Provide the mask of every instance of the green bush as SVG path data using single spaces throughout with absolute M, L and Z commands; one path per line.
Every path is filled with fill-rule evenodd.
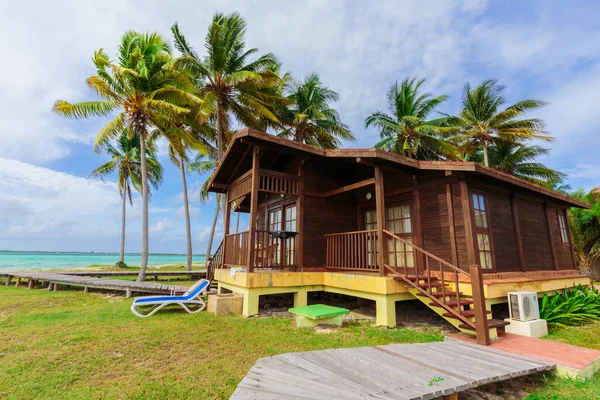
M 127 268 L 127 264 L 125 262 L 119 261 L 117 263 L 116 261 L 115 267 L 120 268 Z
M 551 296 L 544 294 L 542 300 L 540 312 L 541 318 L 547 320 L 547 324 L 561 327 L 585 324 L 600 319 L 600 294 L 596 288 L 580 285 L 576 287 L 566 289 L 562 292 Z

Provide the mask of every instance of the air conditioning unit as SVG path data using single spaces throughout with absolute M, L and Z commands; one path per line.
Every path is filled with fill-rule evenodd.
M 536 320 L 540 318 L 537 292 L 509 292 L 508 295 L 509 308 L 510 318 L 515 320 L 524 321 Z

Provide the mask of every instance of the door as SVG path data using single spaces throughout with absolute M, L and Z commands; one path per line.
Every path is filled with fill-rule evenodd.
M 386 229 L 410 243 L 413 243 L 413 233 L 411 212 L 411 208 L 410 204 L 397 204 L 386 208 Z M 388 246 L 388 264 L 393 267 L 414 268 L 414 253 L 412 247 L 392 238 L 388 238 L 387 246 Z
M 270 249 L 268 250 L 269 256 L 269 261 L 277 266 L 281 265 L 281 255 L 282 241 L 269 235 L 270 236 L 269 243 Z M 269 232 L 278 231 L 283 231 L 283 220 L 282 216 L 283 212 L 281 207 L 275 209 L 269 210 L 269 217 L 268 222 Z
M 414 242 L 413 241 L 412 210 L 409 203 L 392 204 L 386 208 L 386 214 L 385 229 L 400 237 L 410 243 Z M 404 244 L 392 238 L 388 238 L 387 244 L 388 256 L 388 265 L 395 267 L 401 267 L 414 268 L 414 253 L 412 247 Z M 363 212 L 364 216 L 363 221 L 365 230 L 376 230 L 377 226 L 376 213 L 375 209 L 365 209 Z M 376 265 L 375 243 L 368 243 L 369 265 Z

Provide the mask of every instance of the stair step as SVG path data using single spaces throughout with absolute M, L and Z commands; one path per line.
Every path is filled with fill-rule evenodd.
M 475 316 L 475 314 L 474 310 L 465 310 L 461 312 L 462 317 L 471 318 Z M 458 318 L 455 314 L 448 312 L 443 314 L 444 317 L 449 318 L 458 319 Z M 486 314 L 491 314 L 491 311 L 486 310 Z
M 418 286 L 423 289 L 428 289 L 429 287 L 434 288 L 442 288 L 440 287 L 445 286 L 447 287 L 448 285 L 443 284 L 439 282 L 431 282 L 430 284 L 424 283 L 426 284 L 419 284 Z
M 406 278 L 413 281 L 418 280 L 425 280 L 438 281 L 439 279 L 438 277 L 432 276 L 430 277 L 426 275 L 410 275 L 410 274 L 406 276 Z
M 426 295 L 427 294 L 419 293 L 416 295 L 424 297 L 430 296 L 429 295 L 437 298 L 441 298 L 445 296 L 449 296 L 456 297 L 457 293 L 452 291 L 446 291 L 445 293 L 439 292 L 430 293 Z M 462 295 L 462 291 L 458 294 Z
M 456 300 L 450 300 L 445 303 L 445 305 L 451 307 L 455 307 L 458 305 Z M 460 304 L 461 306 L 474 304 L 473 303 L 473 301 L 469 300 L 460 300 Z M 431 306 L 441 307 L 438 303 L 432 302 L 428 304 Z
M 488 320 L 488 329 L 498 328 L 510 325 L 510 322 L 502 320 L 493 319 L 489 319 L 491 320 Z M 460 326 L 459 324 L 459 328 L 473 331 L 474 329 L 469 325 L 465 324 L 461 324 Z

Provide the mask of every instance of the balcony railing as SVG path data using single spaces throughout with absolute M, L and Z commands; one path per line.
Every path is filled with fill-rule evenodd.
M 375 271 L 379 269 L 377 262 L 377 243 L 378 239 L 376 230 L 364 230 L 366 231 L 345 232 L 325 235 L 326 239 L 326 268 L 332 268 L 354 270 L 364 270 Z
M 279 239 L 273 236 L 272 232 L 263 230 L 255 230 L 254 268 L 282 268 L 295 267 L 297 254 L 296 247 L 296 237 L 291 237 L 284 239 Z M 248 267 L 248 245 L 249 232 L 246 231 L 237 233 L 226 235 L 224 240 L 223 261 L 217 268 L 222 268 L 235 266 Z

